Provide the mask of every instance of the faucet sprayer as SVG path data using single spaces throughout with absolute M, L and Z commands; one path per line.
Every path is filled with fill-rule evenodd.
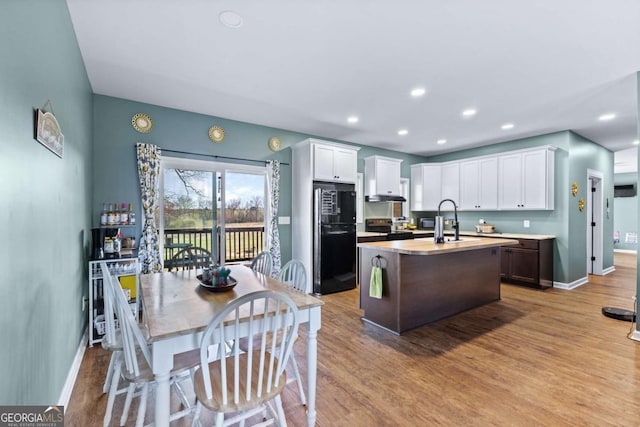
M 457 206 L 455 202 L 451 199 L 443 199 L 439 204 L 437 214 L 435 218 L 434 233 L 434 239 L 435 243 L 444 243 L 444 231 L 443 218 L 440 214 L 441 205 L 445 202 L 448 201 L 452 203 L 454 207 L 454 221 L 453 225 L 455 238 L 454 237 L 455 242 L 459 240 L 459 224 L 457 214 Z

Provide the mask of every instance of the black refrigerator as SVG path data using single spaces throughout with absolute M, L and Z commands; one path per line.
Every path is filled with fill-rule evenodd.
M 356 199 L 355 186 L 351 184 L 345 184 L 318 182 L 314 182 L 314 225 L 313 248 L 313 293 L 318 294 L 326 294 L 356 288 Z

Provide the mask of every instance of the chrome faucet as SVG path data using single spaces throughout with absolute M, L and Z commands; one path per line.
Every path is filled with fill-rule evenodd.
M 452 203 L 454 207 L 454 221 L 453 225 L 455 238 L 454 237 L 455 242 L 459 240 L 459 224 L 457 214 L 457 206 L 452 199 L 444 199 L 439 203 L 437 215 L 435 218 L 434 235 L 434 239 L 435 243 L 444 243 L 444 231 L 443 218 L 440 214 L 441 205 L 445 202 L 448 201 Z

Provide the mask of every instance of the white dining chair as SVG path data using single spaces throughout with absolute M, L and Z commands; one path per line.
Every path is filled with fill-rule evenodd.
M 203 335 L 200 351 L 200 367 L 194 375 L 194 387 L 197 399 L 197 405 L 193 419 L 192 426 L 198 425 L 201 412 L 203 407 L 215 413 L 215 427 L 228 426 L 239 422 L 243 425 L 245 419 L 265 411 L 269 412 L 278 425 L 287 426 L 280 395 L 286 383 L 285 367 L 291 354 L 299 323 L 296 304 L 286 295 L 264 290 L 251 293 L 231 301 L 211 320 Z M 247 352 L 243 352 L 237 345 L 232 352 L 210 363 L 211 358 L 216 356 L 212 346 L 232 340 L 236 342 L 244 335 L 249 335 Z M 226 419 L 226 413 L 237 413 Z M 271 402 L 275 403 L 276 410 L 272 407 Z
M 102 273 L 102 281 L 104 308 L 105 333 L 102 339 L 101 345 L 105 349 L 111 351 L 111 356 L 106 378 L 103 388 L 103 393 L 108 393 L 107 406 L 103 422 L 105 427 L 109 426 L 112 415 L 116 396 L 127 391 L 127 388 L 119 389 L 118 388 L 121 373 L 123 349 L 119 328 L 116 327 L 116 311 L 114 307 L 113 286 L 113 281 L 118 281 L 111 274 L 106 263 L 101 261 L 100 266 Z
M 299 291 L 306 293 L 307 279 L 306 269 L 302 261 L 296 259 L 292 259 L 283 266 L 279 274 L 279 280 L 291 287 Z
M 279 274 L 279 280 L 287 285 L 300 292 L 306 293 L 307 281 L 306 269 L 301 261 L 296 259 L 292 259 L 284 265 Z M 301 375 L 294 355 L 292 355 L 291 359 L 290 359 L 298 389 L 302 405 L 306 405 L 306 396 L 305 394 Z
M 262 251 L 253 259 L 250 266 L 253 271 L 260 272 L 266 276 L 270 277 L 273 265 L 273 259 L 271 253 L 267 251 Z
M 113 279 L 109 281 L 111 296 L 120 324 L 123 352 L 120 373 L 123 379 L 129 383 L 127 394 L 120 423 L 121 427 L 126 424 L 130 407 L 133 397 L 140 395 L 140 400 L 136 423 L 136 427 L 141 427 L 144 423 L 148 395 L 150 387 L 155 384 L 155 378 L 152 369 L 152 361 L 150 348 L 136 318 L 131 310 L 123 289 Z M 197 365 L 199 361 L 199 350 L 179 354 L 174 357 L 174 368 L 171 372 L 171 383 L 185 409 L 171 415 L 170 421 L 180 418 L 192 412 L 192 407 L 178 383 L 187 377 Z M 111 382 L 118 380 L 114 377 Z

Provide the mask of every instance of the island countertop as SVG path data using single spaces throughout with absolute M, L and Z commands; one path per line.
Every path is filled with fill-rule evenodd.
M 480 249 L 518 244 L 518 240 L 499 238 L 465 237 L 461 237 L 460 241 L 456 242 L 452 241 L 436 244 L 432 238 L 422 238 L 410 240 L 387 241 L 359 243 L 357 247 L 410 255 L 436 255 Z M 452 239 L 452 236 L 446 236 L 445 239 Z

